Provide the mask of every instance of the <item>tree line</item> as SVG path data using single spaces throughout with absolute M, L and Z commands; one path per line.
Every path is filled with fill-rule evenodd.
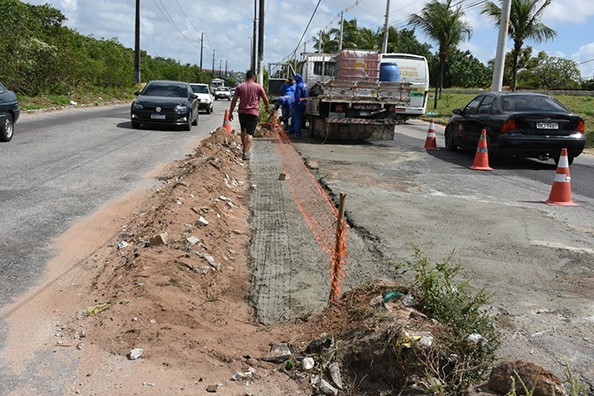
M 461 51 L 458 45 L 471 37 L 472 27 L 464 19 L 464 12 L 460 1 L 446 0 L 432 0 L 427 3 L 419 13 L 410 15 L 407 27 L 398 31 L 390 26 L 388 32 L 388 52 L 398 52 L 415 54 L 424 56 L 428 59 L 431 84 L 440 90 L 444 87 L 487 88 L 491 85 L 493 72 L 493 59 L 486 66 L 468 51 Z M 594 79 L 584 81 L 575 61 L 547 55 L 544 51 L 534 54 L 532 47 L 524 45 L 527 40 L 536 43 L 552 40 L 556 37 L 556 32 L 541 22 L 542 13 L 551 4 L 551 0 L 512 0 L 508 35 L 513 44 L 513 49 L 506 54 L 503 85 L 509 85 L 513 91 L 518 87 L 528 89 L 591 89 L 594 85 Z M 354 19 L 343 22 L 343 48 L 354 48 L 376 50 L 381 49 L 383 38 L 383 29 L 374 30 L 359 27 Z M 337 52 L 339 44 L 339 29 L 335 28 L 326 31 L 322 31 L 313 39 L 316 49 L 326 52 Z M 501 13 L 500 2 L 487 1 L 483 6 L 482 13 L 494 22 L 494 27 L 498 27 Z M 419 42 L 415 35 L 415 28 L 423 31 L 437 47 L 437 51 L 432 52 L 430 44 Z
M 109 89 L 131 89 L 134 85 L 133 80 L 134 54 L 132 49 L 124 47 L 116 38 L 106 39 L 83 35 L 65 26 L 66 17 L 57 9 L 48 5 L 32 5 L 16 0 L 0 0 L 0 81 L 18 93 L 26 96 L 49 95 L 67 95 L 94 87 Z M 472 30 L 463 20 L 464 13 L 460 5 L 452 4 L 452 0 L 431 0 L 419 13 L 410 16 L 408 27 L 403 29 L 388 28 L 388 51 L 423 55 L 429 60 L 431 84 L 440 90 L 444 87 L 466 87 L 489 88 L 492 77 L 492 63 L 485 65 L 468 51 L 458 49 L 460 42 L 470 37 Z M 543 52 L 533 55 L 531 47 L 523 45 L 526 40 L 537 42 L 553 39 L 556 33 L 539 21 L 543 11 L 552 0 L 512 0 L 509 35 L 515 46 L 506 56 L 504 84 L 516 87 L 542 89 L 594 88 L 594 80 L 583 81 L 576 63 L 570 60 L 550 56 Z M 181 64 L 175 59 L 151 56 L 142 50 L 141 73 L 143 80 L 166 79 L 199 82 L 209 82 L 212 76 L 195 65 Z M 343 48 L 380 50 L 384 34 L 380 31 L 358 26 L 356 18 L 343 23 Z M 339 29 L 320 32 L 314 39 L 316 48 L 325 52 L 338 52 Z M 494 2 L 486 2 L 482 11 L 498 24 L 500 9 Z M 415 29 L 421 29 L 438 47 L 434 53 L 430 44 L 420 42 L 415 35 Z
M 59 10 L 48 5 L 32 5 L 16 0 L 0 0 L 0 79 L 5 85 L 19 94 L 28 96 L 47 95 L 67 95 L 82 90 L 93 88 L 122 89 L 131 90 L 134 86 L 134 50 L 125 47 L 115 38 L 108 39 L 85 36 L 65 26 L 66 17 Z M 200 70 L 197 65 L 181 64 L 175 59 L 159 57 L 153 57 L 142 50 L 141 74 L 144 81 L 156 79 L 166 79 L 197 82 L 209 82 L 212 74 Z

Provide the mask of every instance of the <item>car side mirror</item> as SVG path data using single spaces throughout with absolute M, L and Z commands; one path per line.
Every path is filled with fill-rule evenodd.
M 193 98 L 197 98 L 200 96 L 196 93 L 194 93 L 192 94 Z
M 461 109 L 457 108 L 453 110 L 452 113 L 456 115 L 461 115 L 463 113 Z

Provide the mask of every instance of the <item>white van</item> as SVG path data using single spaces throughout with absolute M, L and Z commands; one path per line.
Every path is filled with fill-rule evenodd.
M 411 83 L 410 101 L 410 106 L 397 109 L 397 111 L 403 114 L 403 118 L 407 118 L 411 117 L 420 116 L 425 113 L 429 94 L 429 76 L 428 63 L 426 58 L 418 55 L 398 53 L 383 53 L 381 63 L 397 63 L 400 74 L 400 82 L 404 82 Z

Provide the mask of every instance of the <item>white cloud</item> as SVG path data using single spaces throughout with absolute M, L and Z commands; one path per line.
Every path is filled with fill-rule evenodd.
M 572 59 L 577 62 L 583 79 L 589 79 L 594 78 L 594 42 L 588 44 L 581 46 L 575 54 L 573 54 Z
M 559 22 L 568 22 L 576 24 L 585 24 L 588 20 L 589 17 L 594 16 L 594 2 L 591 0 L 554 0 L 546 9 L 543 16 L 543 21 L 545 24 Z

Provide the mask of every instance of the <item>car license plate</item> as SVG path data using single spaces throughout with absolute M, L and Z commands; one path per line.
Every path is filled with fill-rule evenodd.
M 539 129 L 546 129 L 548 130 L 559 129 L 559 127 L 558 123 L 542 122 L 537 122 L 536 126 L 538 130 Z
M 345 113 L 333 112 L 329 112 L 329 117 L 332 118 L 338 118 L 342 119 L 347 117 L 346 116 Z
M 151 119 L 155 119 L 162 120 L 166 119 L 166 115 L 164 114 L 151 114 Z

